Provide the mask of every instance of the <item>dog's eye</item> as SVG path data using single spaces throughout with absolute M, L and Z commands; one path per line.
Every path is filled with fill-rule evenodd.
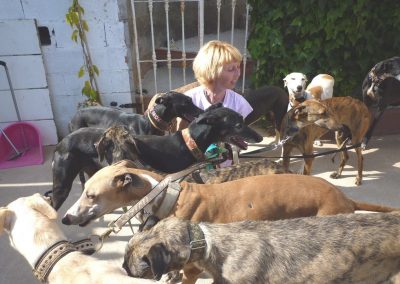
M 235 126 L 235 128 L 240 129 L 242 128 L 242 123 L 237 123 Z
M 142 259 L 148 266 L 150 266 L 150 262 L 147 256 L 143 256 Z
M 87 192 L 86 193 L 86 197 L 89 199 L 94 199 L 95 197 L 96 196 Z

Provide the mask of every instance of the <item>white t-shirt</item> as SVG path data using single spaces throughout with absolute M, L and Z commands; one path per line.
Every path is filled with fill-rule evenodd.
M 223 106 L 231 109 L 241 114 L 245 118 L 254 110 L 243 96 L 233 91 L 234 90 L 227 89 L 223 103 Z M 200 108 L 204 110 L 212 105 L 208 100 L 205 94 L 205 88 L 202 86 L 198 86 L 198 87 L 191 89 L 184 94 L 192 98 L 192 100 L 195 105 Z

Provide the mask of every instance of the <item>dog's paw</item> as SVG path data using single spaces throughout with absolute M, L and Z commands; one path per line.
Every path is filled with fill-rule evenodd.
M 314 143 L 315 146 L 323 146 L 323 143 L 319 140 L 315 140 Z
M 358 186 L 362 184 L 362 178 L 358 177 L 356 177 L 355 184 Z
M 172 271 L 165 274 L 163 275 L 159 282 L 161 283 L 170 284 L 180 283 L 182 280 L 183 274 L 178 271 Z
M 336 179 L 340 178 L 340 174 L 338 172 L 335 172 L 331 173 L 330 177 L 334 179 Z

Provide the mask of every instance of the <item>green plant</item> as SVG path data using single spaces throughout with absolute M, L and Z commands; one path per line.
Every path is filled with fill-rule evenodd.
M 78 38 L 81 45 L 84 57 L 84 63 L 81 67 L 78 72 L 78 77 L 81 78 L 87 73 L 90 80 L 85 80 L 84 85 L 82 89 L 82 94 L 87 97 L 87 104 L 99 103 L 101 104 L 97 82 L 96 78 L 99 74 L 99 70 L 97 66 L 93 64 L 90 53 L 86 36 L 86 32 L 90 30 L 87 21 L 83 19 L 84 12 L 84 8 L 80 5 L 78 0 L 73 0 L 72 5 L 70 6 L 66 15 L 66 20 L 73 30 L 71 37 L 72 40 L 78 43 Z
M 399 54 L 400 46 L 400 2 L 391 0 L 364 0 L 342 1 L 318 0 L 290 0 L 284 1 L 262 0 L 248 0 L 253 9 L 251 13 L 251 28 L 248 45 L 249 51 L 253 59 L 258 61 L 259 67 L 253 78 L 253 83 L 257 86 L 264 84 L 283 86 L 282 80 L 287 73 L 294 72 L 306 73 L 309 79 L 320 73 L 327 73 L 333 75 L 335 79 L 334 96 L 352 96 L 360 98 L 362 81 L 370 69 L 379 61 Z

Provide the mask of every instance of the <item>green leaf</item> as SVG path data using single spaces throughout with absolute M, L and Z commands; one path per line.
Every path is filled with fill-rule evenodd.
M 79 78 L 83 77 L 85 73 L 85 69 L 83 65 L 79 70 L 78 74 L 78 78 Z
M 98 76 L 99 76 L 99 70 L 97 66 L 96 65 L 92 65 L 94 73 Z
M 74 30 L 71 36 L 71 39 L 75 42 L 79 41 L 78 40 L 79 31 L 78 30 Z
M 83 30 L 87 32 L 89 31 L 89 27 L 87 23 L 87 21 L 83 20 L 82 23 Z

